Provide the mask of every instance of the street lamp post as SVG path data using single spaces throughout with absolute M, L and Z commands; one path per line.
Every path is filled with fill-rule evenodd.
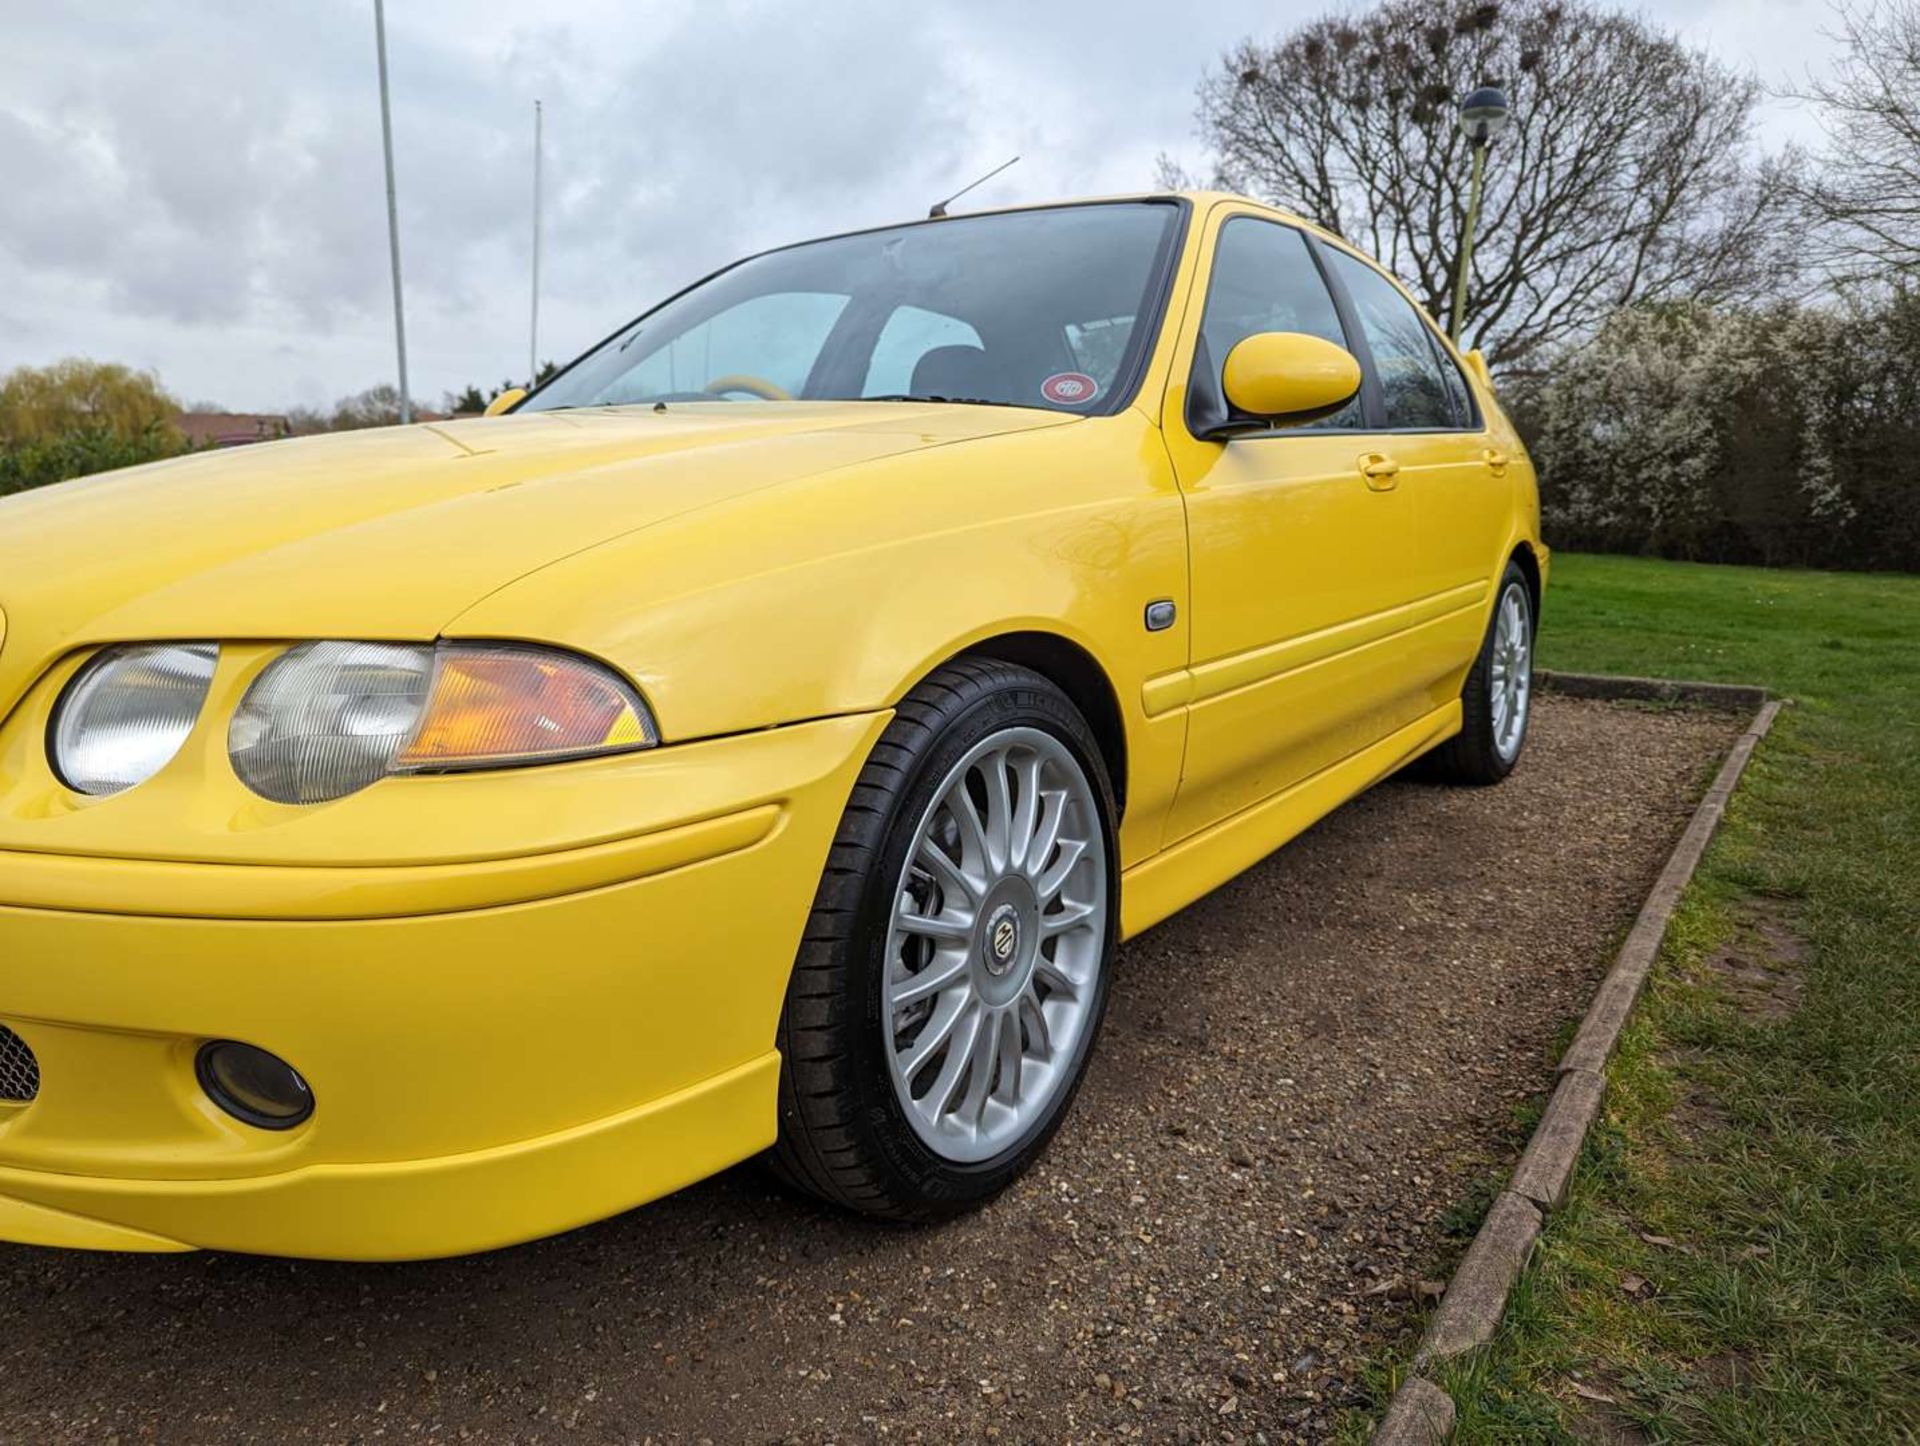
M 1475 90 L 1463 100 L 1459 114 L 1459 123 L 1470 144 L 1472 157 L 1469 199 L 1462 236 L 1451 316 L 1450 337 L 1457 346 L 1461 339 L 1467 286 L 1480 201 L 1486 151 L 1494 138 L 1506 124 L 1510 116 L 1510 104 L 1504 92 L 1488 85 Z

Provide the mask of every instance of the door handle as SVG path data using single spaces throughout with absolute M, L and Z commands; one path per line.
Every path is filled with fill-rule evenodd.
M 1503 474 L 1510 461 L 1509 454 L 1498 448 L 1488 448 L 1483 453 L 1483 459 L 1495 476 Z
M 1395 459 L 1380 453 L 1367 453 L 1359 457 L 1358 466 L 1370 490 L 1387 491 L 1396 488 L 1400 465 Z

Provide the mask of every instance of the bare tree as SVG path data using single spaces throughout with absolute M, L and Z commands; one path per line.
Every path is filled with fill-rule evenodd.
M 1872 0 L 1868 3 L 1836 5 L 1837 35 L 1847 51 L 1828 77 L 1791 94 L 1815 106 L 1830 142 L 1819 163 L 1797 178 L 1799 196 L 1820 226 L 1828 259 L 1842 278 L 1877 279 L 1920 272 L 1920 7 L 1908 0 Z
M 1389 265 L 1441 316 L 1449 300 L 1461 237 L 1470 156 L 1455 119 L 1458 98 L 1481 83 L 1503 84 L 1514 102 L 1514 119 L 1489 153 L 1482 214 L 1467 297 L 1465 333 L 1498 365 L 1523 367 L 1543 349 L 1584 333 L 1620 305 L 1638 301 L 1743 299 L 1777 286 L 1787 259 L 1778 222 L 1787 196 L 1779 162 L 1755 162 L 1748 139 L 1759 85 L 1632 16 L 1554 0 L 1389 0 L 1367 13 L 1321 19 L 1267 45 L 1243 40 L 1199 86 L 1199 119 L 1221 185 L 1262 195 L 1345 236 Z

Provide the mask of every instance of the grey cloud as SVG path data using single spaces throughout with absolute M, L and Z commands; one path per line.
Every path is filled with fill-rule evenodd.
M 421 395 L 525 370 L 531 98 L 547 101 L 549 173 L 542 355 L 566 357 L 667 291 L 744 252 L 821 233 L 906 218 L 1018 149 L 1027 159 L 973 198 L 982 204 L 1150 184 L 1155 153 L 1188 147 L 1193 86 L 1202 68 L 1242 34 L 1276 29 L 1322 8 L 1318 0 L 1218 0 L 1176 18 L 1144 0 L 1038 7 L 1025 0 L 835 0 L 806 6 L 743 0 L 571 0 L 565 5 L 478 12 L 462 0 L 388 0 L 396 143 L 415 391 Z M 390 305 L 370 0 L 199 0 L 187 5 L 68 0 L 10 8 L 0 26 L 0 276 L 12 320 L 0 325 L 0 368 L 74 352 L 154 363 L 177 390 L 252 407 L 349 391 L 391 375 Z M 1704 15 L 1725 15 L 1736 0 L 1693 0 Z

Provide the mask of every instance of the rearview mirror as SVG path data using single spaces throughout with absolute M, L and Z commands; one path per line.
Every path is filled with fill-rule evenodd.
M 1344 348 L 1318 337 L 1300 333 L 1270 332 L 1246 336 L 1228 352 L 1222 378 L 1226 399 L 1237 412 L 1270 424 L 1302 424 L 1328 416 L 1344 407 L 1359 390 L 1362 378 L 1360 363 Z
M 527 388 L 515 387 L 503 391 L 487 404 L 483 416 L 492 417 L 504 413 L 524 399 L 528 394 Z

